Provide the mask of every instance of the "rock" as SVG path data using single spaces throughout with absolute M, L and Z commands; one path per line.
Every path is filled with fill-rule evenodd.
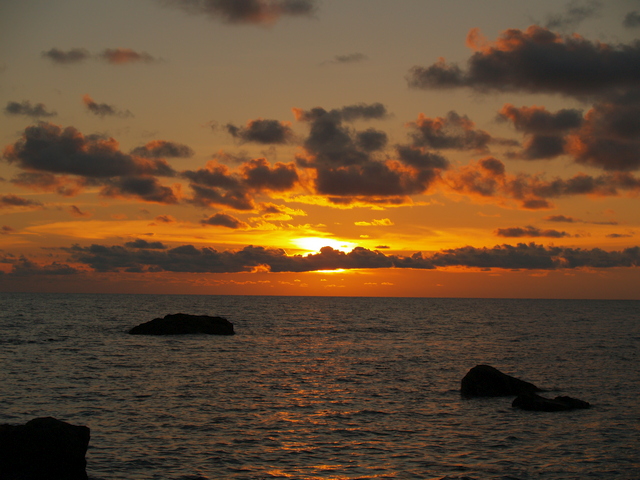
M 515 398 L 512 404 L 513 407 L 531 411 L 540 411 L 549 412 L 591 408 L 590 404 L 585 401 L 566 396 L 558 396 L 553 399 L 549 399 L 532 393 L 530 394 L 520 395 Z
M 131 334 L 156 335 L 202 334 L 221 335 L 234 335 L 234 331 L 233 324 L 224 318 L 205 315 L 192 315 L 179 313 L 166 315 L 164 318 L 157 318 L 132 328 L 129 332 Z
M 505 374 L 495 368 L 488 365 L 477 365 L 470 370 L 461 381 L 461 394 L 466 397 L 506 396 L 513 395 L 517 395 L 542 391 L 538 387 L 530 383 Z
M 87 480 L 85 455 L 87 450 L 90 437 L 90 429 L 85 426 L 77 426 L 49 417 L 32 419 L 24 425 L 0 425 L 0 479 L 9 480 Z

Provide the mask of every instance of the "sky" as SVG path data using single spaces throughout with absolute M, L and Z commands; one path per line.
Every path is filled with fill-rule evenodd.
M 640 299 L 640 0 L 574 1 L 286 0 L 3 0 L 0 11 L 0 292 L 138 293 L 529 298 Z

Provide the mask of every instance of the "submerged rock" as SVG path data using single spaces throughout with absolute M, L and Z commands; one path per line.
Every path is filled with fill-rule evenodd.
M 129 332 L 131 334 L 156 335 L 204 334 L 217 335 L 234 335 L 234 331 L 233 324 L 224 318 L 205 315 L 192 315 L 179 313 L 166 315 L 164 318 L 157 318 L 132 328 Z
M 90 429 L 85 426 L 77 426 L 49 417 L 32 419 L 24 425 L 0 425 L 0 478 L 8 480 L 87 480 L 85 455 L 90 438 Z
M 506 396 L 530 393 L 541 391 L 538 387 L 530 383 L 505 374 L 493 367 L 488 365 L 477 365 L 470 370 L 461 381 L 461 394 L 466 397 Z
M 558 396 L 553 399 L 546 398 L 532 393 L 530 394 L 520 395 L 515 398 L 512 404 L 513 407 L 531 411 L 540 411 L 549 412 L 570 410 L 579 409 L 585 409 L 590 408 L 590 404 L 588 402 L 567 396 Z

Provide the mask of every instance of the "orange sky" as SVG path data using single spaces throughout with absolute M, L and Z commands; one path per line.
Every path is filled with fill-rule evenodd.
M 0 6 L 2 34 L 0 65 L 1 138 L 0 189 L 0 291 L 467 297 L 608 298 L 640 299 L 638 194 L 640 190 L 640 67 L 640 15 L 630 2 L 541 2 L 526 6 L 500 2 L 436 2 L 368 0 L 302 0 L 295 5 L 279 0 L 250 0 L 231 9 L 216 0 L 162 2 L 153 0 L 134 3 L 119 0 L 93 5 L 78 0 L 36 1 L 31 6 L 12 0 Z

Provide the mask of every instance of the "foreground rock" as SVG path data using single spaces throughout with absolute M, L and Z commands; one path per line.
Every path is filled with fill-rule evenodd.
M 590 404 L 585 401 L 566 396 L 558 396 L 553 399 L 549 399 L 535 394 L 518 395 L 513 402 L 511 406 L 525 410 L 550 412 L 590 408 Z
M 532 393 L 542 391 L 538 387 L 530 383 L 505 374 L 495 368 L 488 365 L 477 365 L 470 370 L 461 381 L 461 394 L 466 397 L 486 397 L 518 395 Z
M 166 315 L 164 318 L 157 318 L 132 328 L 129 332 L 131 334 L 156 335 L 204 334 L 217 335 L 234 335 L 234 331 L 233 324 L 224 318 L 204 315 L 192 315 L 179 313 Z
M 85 456 L 90 437 L 90 429 L 85 426 L 77 426 L 49 417 L 33 419 L 24 425 L 0 425 L 0 479 L 8 480 L 87 480 Z

